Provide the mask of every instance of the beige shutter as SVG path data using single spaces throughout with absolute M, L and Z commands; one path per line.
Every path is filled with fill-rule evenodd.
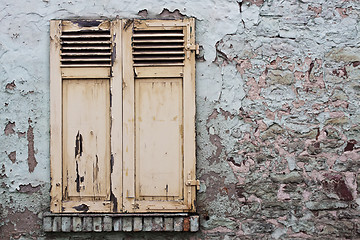
M 110 138 L 111 110 L 110 87 L 114 79 L 111 76 L 112 37 L 111 23 L 107 21 L 93 21 L 51 21 L 50 63 L 51 67 L 50 87 L 51 91 L 51 173 L 52 181 L 51 198 L 51 211 L 56 212 L 111 212 L 118 204 L 111 187 L 111 156 L 122 150 L 116 149 L 111 150 Z M 116 100 L 121 102 L 121 92 L 115 96 Z M 115 190 L 115 194 L 120 195 L 116 191 L 121 192 L 121 184 L 119 189 Z
M 195 212 L 195 196 L 198 183 L 195 177 L 195 52 L 194 19 L 164 20 L 65 21 L 53 20 L 50 25 L 50 72 L 51 110 L 50 114 L 51 134 L 51 212 Z
M 147 20 L 123 21 L 124 28 L 122 41 L 123 47 L 123 75 L 124 81 L 123 102 L 123 158 L 124 210 L 128 212 L 176 212 L 195 211 L 194 201 L 197 182 L 195 178 L 195 58 L 195 52 L 194 19 L 186 19 L 182 20 Z

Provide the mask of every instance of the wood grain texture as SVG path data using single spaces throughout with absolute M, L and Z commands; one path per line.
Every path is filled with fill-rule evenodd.
M 195 52 L 192 50 L 187 50 L 185 61 L 184 72 L 184 80 L 183 78 L 184 90 L 183 102 L 184 108 L 184 173 L 188 181 L 189 180 L 195 180 L 196 176 L 196 161 L 195 148 L 196 144 L 195 139 L 195 73 Z M 195 206 L 196 190 L 196 186 L 186 186 L 185 202 L 186 201 L 190 211 L 196 211 Z M 195 45 L 195 22 L 193 18 L 187 20 L 188 21 L 185 33 L 186 44 Z
M 111 79 L 111 94 L 112 98 L 111 115 L 111 151 L 112 157 L 111 164 L 112 162 L 111 181 L 111 190 L 112 194 L 111 199 L 113 202 L 113 207 L 112 212 L 122 212 L 122 194 L 123 188 L 122 175 L 123 171 L 122 156 L 123 152 L 122 145 L 123 147 L 122 139 L 123 135 L 122 128 L 123 130 L 122 107 L 123 109 L 122 88 L 123 79 L 122 72 L 122 48 L 121 44 L 122 34 L 122 24 L 121 20 L 116 20 L 112 22 L 111 28 L 111 32 L 113 37 L 113 50 L 114 58 L 112 70 L 113 75 Z
M 171 78 L 169 79 L 136 79 L 135 86 L 136 132 L 135 131 L 136 147 L 136 181 L 136 197 L 139 199 L 150 197 L 160 200 L 168 200 L 167 197 L 173 197 L 182 198 L 182 172 L 183 160 L 182 145 L 183 141 L 182 136 L 183 113 L 182 108 L 182 79 Z
M 123 205 L 125 211 L 132 212 L 134 207 L 135 199 L 135 184 L 134 180 L 135 168 L 135 134 L 134 130 L 135 126 L 134 115 L 134 90 L 135 92 L 134 73 L 132 63 L 132 49 L 131 45 L 132 29 L 132 24 L 130 20 L 123 20 L 122 46 L 123 56 L 123 126 Z
M 65 200 L 80 200 L 86 198 L 96 200 L 104 200 L 109 199 L 110 195 L 110 110 L 109 79 L 103 80 L 63 80 L 63 171 Z
M 62 96 L 61 85 L 62 83 L 60 65 L 60 49 L 61 21 L 57 20 L 52 20 L 50 23 L 50 155 L 51 193 L 51 201 L 50 210 L 53 212 L 61 212 L 62 188 L 62 144 L 61 146 L 62 140 Z

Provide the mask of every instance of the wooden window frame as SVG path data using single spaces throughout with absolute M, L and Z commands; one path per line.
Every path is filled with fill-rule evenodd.
M 195 18 L 190 18 L 178 20 L 133 20 L 129 19 L 105 20 L 98 20 L 98 22 L 107 22 L 111 35 L 112 59 L 109 73 L 106 68 L 98 68 L 96 72 L 89 68 L 80 68 L 70 69 L 61 67 L 61 33 L 64 28 L 74 30 L 86 26 L 86 20 L 51 20 L 50 25 L 50 130 L 51 134 L 50 142 L 51 176 L 51 201 L 50 210 L 54 213 L 82 213 L 86 212 L 99 213 L 124 213 L 175 212 L 196 212 L 195 202 L 196 193 L 199 183 L 196 179 L 195 128 Z M 135 166 L 135 156 L 136 152 L 134 138 L 134 106 L 135 78 L 147 77 L 146 74 L 157 74 L 163 77 L 177 77 L 182 79 L 183 94 L 182 98 L 183 114 L 183 170 L 182 174 L 183 196 L 182 201 L 158 201 L 155 205 L 153 201 L 139 201 L 135 196 Z M 111 118 L 110 135 L 111 171 L 108 172 L 110 180 L 110 194 L 107 201 L 81 200 L 75 203 L 64 201 L 63 148 L 63 115 L 62 111 L 63 101 L 63 79 L 86 79 L 93 78 L 108 76 L 111 96 L 110 105 Z M 169 72 L 159 67 L 158 71 L 144 68 L 151 71 L 138 71 L 133 65 L 131 41 L 134 27 L 143 28 L 166 29 L 184 29 L 184 64 L 180 72 L 173 67 L 169 67 Z M 125 117 L 123 112 L 127 113 Z

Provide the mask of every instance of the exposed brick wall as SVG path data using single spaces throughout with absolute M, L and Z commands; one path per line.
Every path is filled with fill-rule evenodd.
M 359 26 L 360 2 L 355 0 L 263 1 L 252 0 L 224 1 L 175 1 L 171 0 L 137 1 L 77 1 L 45 0 L 3 1 L 0 16 L 0 121 L 2 131 L 0 149 L 0 238 L 34 237 L 69 238 L 85 239 L 91 237 L 113 238 L 120 237 L 164 239 L 168 238 L 235 239 L 271 238 L 276 239 L 313 238 L 360 238 L 359 204 L 360 130 L 360 45 Z M 184 16 L 197 17 L 197 42 L 201 45 L 197 63 L 197 174 L 201 182 L 197 203 L 200 216 L 200 230 L 196 233 L 138 233 L 116 233 L 100 235 L 64 233 L 47 235 L 42 229 L 42 215 L 49 209 L 49 19 L 72 18 L 81 16 L 94 18 L 105 17 L 180 18 Z

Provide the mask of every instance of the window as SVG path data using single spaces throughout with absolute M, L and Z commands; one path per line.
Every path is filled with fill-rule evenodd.
M 118 212 L 138 213 L 147 212 L 194 212 L 197 182 L 195 178 L 195 53 L 194 18 L 177 20 L 52 20 L 50 24 L 50 70 L 51 112 L 50 116 L 51 132 L 51 212 L 58 213 L 101 212 L 105 213 Z

